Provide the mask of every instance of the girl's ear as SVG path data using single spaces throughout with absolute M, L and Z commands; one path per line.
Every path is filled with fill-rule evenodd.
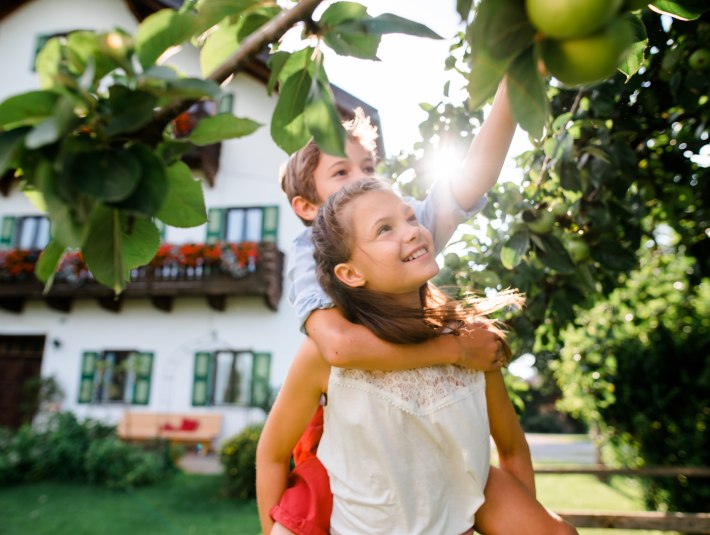
M 315 221 L 318 211 L 319 206 L 301 196 L 295 196 L 291 202 L 292 208 L 294 211 L 301 219 L 309 221 Z
M 341 263 L 336 265 L 334 269 L 335 276 L 344 284 L 350 287 L 360 287 L 365 285 L 366 281 L 365 277 L 356 269 L 348 263 Z

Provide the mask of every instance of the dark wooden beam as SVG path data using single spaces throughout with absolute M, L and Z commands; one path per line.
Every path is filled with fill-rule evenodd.
M 578 528 L 628 529 L 674 531 L 686 533 L 710 534 L 710 513 L 656 512 L 630 512 L 608 511 L 556 511 L 560 516 Z

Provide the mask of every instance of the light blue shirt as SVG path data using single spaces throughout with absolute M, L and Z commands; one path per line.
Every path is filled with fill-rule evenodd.
M 305 334 L 305 323 L 312 311 L 319 309 L 334 308 L 333 302 L 319 284 L 317 278 L 311 227 L 308 227 L 293 240 L 287 262 L 287 278 L 289 282 L 288 301 L 295 309 L 301 324 L 301 329 Z M 485 207 L 487 200 L 485 196 L 469 211 L 462 210 L 451 189 L 449 181 L 439 180 L 434 183 L 428 196 L 422 201 L 409 197 L 402 198 L 413 208 L 418 221 L 432 233 L 437 253 L 441 252 L 459 225 L 468 220 Z

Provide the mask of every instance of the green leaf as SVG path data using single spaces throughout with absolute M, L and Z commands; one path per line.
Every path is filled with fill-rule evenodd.
M 41 281 L 45 283 L 44 294 L 48 291 L 52 284 L 56 271 L 63 256 L 66 250 L 66 246 L 55 239 L 51 239 L 40 255 L 35 267 L 35 276 Z
M 219 23 L 224 19 L 228 17 L 235 18 L 247 9 L 254 5 L 259 4 L 260 0 L 202 0 L 198 6 L 198 14 L 196 24 L 196 33 L 201 33 Z
M 270 54 L 267 62 L 270 72 L 269 79 L 267 85 L 267 93 L 271 95 L 279 79 L 281 72 L 291 55 L 291 53 L 284 51 L 277 51 L 277 52 Z
M 442 39 L 441 36 L 424 25 L 390 13 L 384 13 L 373 18 L 367 18 L 362 21 L 368 33 L 379 35 L 394 33 L 404 34 L 419 37 L 423 37 L 433 39 Z
M 30 91 L 19 95 L 11 96 L 0 104 L 0 127 L 7 130 L 13 127 L 23 125 L 33 125 L 52 115 L 56 103 L 59 98 L 57 93 L 50 91 Z
M 702 1 L 698 2 L 679 1 L 667 0 L 659 0 L 651 3 L 655 11 L 682 20 L 694 20 L 700 17 L 705 11 L 709 11 L 707 3 Z
M 528 231 L 524 230 L 513 235 L 501 249 L 501 262 L 505 268 L 510 270 L 518 265 L 528 250 L 529 249 L 530 239 Z
M 463 21 L 467 21 L 469 17 L 473 4 L 473 0 L 457 0 L 456 8 L 457 12 Z
M 219 84 L 211 80 L 207 80 L 198 78 L 180 78 L 173 81 L 167 81 L 165 87 L 160 96 L 169 98 L 176 97 L 187 99 L 198 99 L 207 97 L 217 101 L 223 94 Z
M 482 51 L 474 58 L 470 75 L 468 81 L 468 86 L 469 100 L 468 105 L 470 110 L 474 111 L 480 108 L 488 99 L 494 95 L 500 82 L 507 71 L 510 61 L 508 60 L 495 60 L 486 52 Z
M 646 28 L 640 16 L 634 14 L 627 16 L 630 22 L 634 32 L 634 41 L 621 64 L 619 65 L 618 70 L 626 75 L 627 80 L 637 72 L 645 62 L 645 53 L 648 43 L 648 38 Z
M 313 59 L 317 54 L 316 50 L 310 46 L 290 54 L 285 62 L 279 74 L 278 81 L 282 84 L 293 75 L 301 71 L 305 71 L 312 75 L 314 70 L 314 61 Z
M 121 201 L 129 197 L 138 184 L 141 174 L 140 164 L 132 153 L 126 150 L 96 150 L 98 151 L 74 153 L 65 164 L 64 174 L 63 178 L 78 191 L 101 201 L 110 202 Z
M 310 140 L 310 135 L 305 123 L 304 112 L 310 90 L 312 78 L 308 71 L 304 69 L 295 73 L 286 80 L 281 87 L 278 100 L 272 117 L 271 134 L 277 145 L 290 154 L 304 146 Z
M 196 17 L 189 13 L 182 13 L 167 8 L 154 13 L 143 20 L 137 30 L 135 40 L 136 54 L 141 64 L 144 69 L 154 64 L 163 53 L 170 48 L 180 44 L 189 39 L 199 28 L 199 22 Z
M 320 18 L 319 23 L 324 29 L 332 28 L 344 22 L 362 20 L 368 16 L 366 7 L 358 3 L 345 1 L 333 3 L 324 11 Z
M 25 138 L 25 146 L 29 149 L 35 149 L 49 145 L 54 143 L 65 136 L 72 129 L 77 118 L 74 114 L 74 105 L 73 101 L 66 97 L 62 97 L 55 105 L 52 117 L 46 119 L 38 124 L 29 132 Z
M 125 222 L 122 226 L 123 234 L 123 243 L 124 265 L 128 270 L 148 264 L 154 257 L 160 245 L 160 231 L 151 219 L 124 217 Z
M 250 134 L 257 130 L 262 124 L 247 118 L 238 118 L 229 113 L 224 113 L 209 117 L 205 117 L 199 120 L 198 124 L 187 139 L 196 145 L 201 146 L 217 143 L 225 139 L 242 137 Z
M 276 16 L 282 9 L 276 5 L 264 5 L 251 10 L 241 20 L 237 33 L 237 37 L 240 42 L 242 41 Z
M 182 158 L 182 157 L 193 149 L 193 145 L 184 140 L 174 140 L 168 139 L 159 144 L 156 149 L 156 153 L 161 159 L 166 166 L 171 165 Z
M 574 272 L 576 267 L 561 241 L 551 234 L 547 234 L 538 236 L 544 245 L 544 248 L 537 252 L 541 261 L 548 267 L 560 273 L 566 274 Z
M 333 51 L 342 56 L 351 56 L 363 59 L 368 59 L 374 61 L 378 61 L 377 52 L 381 39 L 380 35 L 372 35 L 367 33 L 362 22 L 354 22 L 339 25 L 323 34 L 323 40 Z
M 109 97 L 106 103 L 109 109 L 109 117 L 106 126 L 106 131 L 109 136 L 136 131 L 150 121 L 158 99 L 151 94 L 140 90 L 132 90 L 119 84 L 109 87 Z
M 329 87 L 316 78 L 312 83 L 304 113 L 305 123 L 310 133 L 321 150 L 326 153 L 347 158 L 345 151 L 345 144 L 347 136 L 339 115 L 336 109 L 332 93 Z
M 193 177 L 189 168 L 182 162 L 177 162 L 167 168 L 167 172 L 169 188 L 167 196 L 157 216 L 162 222 L 173 227 L 186 228 L 201 225 L 207 221 L 207 217 L 201 183 Z
M 4 175 L 7 170 L 16 167 L 18 164 L 14 161 L 23 145 L 23 139 L 25 135 L 30 129 L 30 127 L 23 127 L 7 131 L 0 131 L 0 176 Z
M 123 235 L 122 237 L 120 211 L 97 204 L 92 213 L 89 223 L 89 227 L 85 242 L 82 247 L 82 255 L 95 279 L 100 283 L 112 289 L 119 294 L 125 286 L 129 276 L 129 271 L 125 266 L 123 254 Z
M 547 99 L 545 85 L 537 70 L 537 55 L 534 47 L 530 47 L 516 58 L 511 65 L 508 74 L 508 92 L 512 113 L 515 119 L 521 127 L 538 140 L 542 137 L 548 113 L 549 104 Z
M 230 24 L 223 21 L 216 29 L 209 33 L 200 51 L 200 61 L 202 76 L 207 77 L 225 62 L 239 47 L 238 32 L 238 24 Z
M 165 201 L 168 191 L 168 182 L 166 169 L 162 160 L 147 146 L 140 144 L 135 144 L 129 148 L 129 153 L 134 156 L 140 167 L 140 180 L 137 186 L 128 198 L 112 205 L 125 211 L 147 216 L 155 216 L 159 211 Z
M 62 46 L 59 37 L 55 37 L 48 40 L 37 55 L 35 61 L 35 70 L 38 76 L 40 82 L 40 86 L 45 89 L 52 88 L 55 84 L 55 80 L 59 71 L 59 67 L 62 57 Z
M 484 42 L 484 49 L 493 59 L 502 59 L 514 57 L 531 45 L 536 31 L 529 21 L 522 3 L 516 0 L 496 0 L 495 8 L 484 11 L 485 20 L 472 31 L 482 31 L 483 33 L 478 43 Z

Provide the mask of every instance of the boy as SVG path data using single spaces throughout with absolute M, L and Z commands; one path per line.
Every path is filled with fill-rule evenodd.
M 325 359 L 331 366 L 372 370 L 400 370 L 442 364 L 454 364 L 483 371 L 496 370 L 507 362 L 504 346 L 495 334 L 480 326 L 472 325 L 464 336 L 441 336 L 420 344 L 393 344 L 378 338 L 368 328 L 351 323 L 337 310 L 317 283 L 310 228 L 323 201 L 349 183 L 374 175 L 376 131 L 359 112 L 355 119 L 345 125 L 348 132 L 345 158 L 325 154 L 312 142 L 291 157 L 281 178 L 282 186 L 295 212 L 308 228 L 295 239 L 289 259 L 287 275 L 290 281 L 289 301 L 296 307 L 303 330 L 315 343 Z M 485 193 L 496 183 L 515 130 L 507 96 L 506 83 L 502 82 L 499 88 L 489 117 L 472 143 L 464 160 L 460 174 L 450 183 L 437 180 L 425 201 L 409 200 L 419 221 L 432 232 L 438 253 L 442 250 L 459 224 L 469 219 L 486 205 Z M 320 409 L 294 453 L 297 468 L 293 472 L 288 492 L 271 514 L 280 525 L 274 532 L 288 533 L 284 526 L 298 533 L 326 533 L 329 519 L 328 484 L 327 475 L 315 456 L 322 425 Z

